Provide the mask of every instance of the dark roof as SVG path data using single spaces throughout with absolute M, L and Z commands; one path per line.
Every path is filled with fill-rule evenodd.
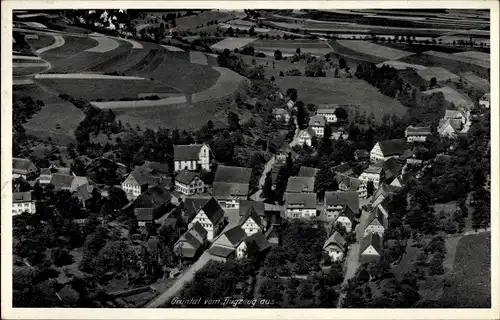
M 335 111 L 339 106 L 338 104 L 318 104 L 317 107 L 316 114 L 323 113 L 323 114 L 328 113 L 334 113 Z
M 57 294 L 58 297 L 64 305 L 73 305 L 77 303 L 79 301 L 80 297 L 78 292 L 74 289 L 72 287 L 70 284 L 66 284 Z
M 154 217 L 153 212 L 154 211 L 153 208 L 136 208 L 135 207 L 134 212 L 138 221 L 152 221 Z
M 273 237 L 279 238 L 279 235 L 278 228 L 277 228 L 273 225 L 272 225 L 266 230 L 265 235 L 266 239 L 275 238 Z
M 199 154 L 203 144 L 192 144 L 190 145 L 174 145 L 174 161 L 191 160 L 199 160 Z
M 315 131 L 310 127 L 307 128 L 299 131 L 299 136 L 302 134 L 300 133 L 307 132 L 311 138 L 315 136 Z
M 89 191 L 89 185 L 85 184 L 85 185 L 78 186 L 76 190 L 78 198 L 82 201 L 86 201 L 92 198 L 92 194 Z
M 287 193 L 289 192 L 285 193 L 285 200 L 287 205 L 292 204 L 302 204 L 304 209 L 309 209 L 316 208 L 317 204 L 316 195 L 315 193 Z
M 342 250 L 345 250 L 346 248 L 346 241 L 339 232 L 335 231 L 325 242 L 323 248 L 323 249 L 327 248 L 330 244 L 335 244 L 339 246 Z
M 414 135 L 418 136 L 423 135 L 431 135 L 431 127 L 429 126 L 424 127 L 420 127 L 409 126 L 406 130 L 406 135 Z
M 13 203 L 26 202 L 30 202 L 32 198 L 31 196 L 31 192 L 27 191 L 28 192 L 14 192 L 13 194 L 12 201 Z
M 141 194 L 134 200 L 133 204 L 135 208 L 151 208 L 156 209 L 162 206 L 170 203 L 172 197 L 169 191 L 162 187 L 156 186 L 151 188 L 150 188 Z
M 182 170 L 176 175 L 175 180 L 178 181 L 183 184 L 186 185 L 190 184 L 196 177 L 198 177 L 200 176 L 196 173 L 186 170 Z
M 327 191 L 325 194 L 325 205 L 342 205 L 342 206 L 346 205 L 350 207 L 355 213 L 359 212 L 359 194 L 353 191 L 343 192 L 334 192 Z
M 146 169 L 150 169 L 161 173 L 167 174 L 171 171 L 169 171 L 169 167 L 167 163 L 163 163 L 152 161 L 145 161 L 145 162 L 141 167 Z
M 319 115 L 315 115 L 311 117 L 310 116 L 309 125 L 310 126 L 319 126 L 324 127 L 326 124 L 326 120 L 324 116 Z
M 261 217 L 253 207 L 250 207 L 247 212 L 247 213 L 243 215 L 240 219 L 238 224 L 241 225 L 243 225 L 250 216 L 253 219 L 256 224 L 262 227 L 262 222 Z M 240 213 L 241 215 L 241 210 Z
M 335 178 L 339 185 L 342 184 L 346 186 L 348 192 L 349 191 L 357 191 L 362 183 L 362 181 L 358 179 L 344 174 L 338 173 L 336 173 Z
M 203 243 L 207 236 L 207 232 L 198 221 L 193 226 L 184 233 L 179 239 L 176 244 L 183 241 L 188 242 L 192 246 L 194 250 L 184 250 L 183 256 L 188 258 L 193 257 L 196 253 L 198 249 Z
M 370 156 L 369 152 L 365 149 L 360 149 L 356 150 L 354 154 L 358 159 L 367 158 Z
M 365 220 L 364 227 L 365 228 L 372 224 L 379 224 L 385 228 L 387 227 L 387 225 L 385 217 L 378 207 L 378 206 L 373 210 L 372 210 Z
M 390 158 L 384 162 L 382 166 L 383 170 L 386 172 L 386 177 L 387 175 L 387 171 L 389 171 L 393 176 L 397 176 L 401 173 L 402 169 L 401 165 L 400 165 L 398 160 L 395 158 Z
M 318 173 L 319 169 L 310 167 L 302 166 L 301 165 L 298 175 L 300 177 L 316 177 L 317 173 Z
M 212 191 L 212 195 L 216 197 L 221 198 L 229 196 L 248 196 L 249 190 L 249 183 L 236 183 L 218 182 L 214 182 Z
M 287 192 L 299 193 L 304 192 L 314 192 L 315 177 L 300 177 L 292 176 L 294 177 L 289 177 L 287 184 L 286 191 Z
M 136 167 L 130 174 L 138 183 L 140 186 L 149 185 L 155 185 L 159 183 L 161 179 L 159 176 L 157 176 L 153 175 L 151 171 L 141 167 Z
M 184 206 L 185 214 L 188 218 L 188 221 L 190 221 L 195 217 L 198 212 L 206 203 L 210 201 L 211 197 L 205 196 L 207 197 L 186 197 L 184 200 Z
M 234 248 L 222 247 L 223 246 L 214 245 L 213 246 L 209 248 L 208 252 L 213 255 L 216 256 L 226 258 L 234 252 Z
M 13 156 L 12 161 L 12 168 L 14 172 L 19 173 L 26 173 L 29 169 L 32 164 L 33 166 L 33 164 L 30 159 L 20 158 L 14 158 Z
M 220 206 L 218 202 L 213 198 L 212 198 L 207 202 L 206 202 L 202 208 L 202 209 L 212 223 L 217 223 L 224 215 L 224 211 Z
M 248 237 L 244 240 L 247 246 L 254 246 L 259 252 L 265 250 L 270 247 L 270 245 L 268 241 L 264 235 L 260 232 L 256 232 Z
M 239 212 L 240 216 L 244 216 L 245 215 L 253 208 L 259 216 L 263 216 L 265 212 L 265 203 L 261 201 L 247 200 L 240 200 L 239 203 Z
M 216 172 L 214 181 L 215 183 L 220 182 L 233 183 L 244 184 L 248 184 L 250 180 L 251 176 L 251 172 L 252 172 L 250 168 L 239 167 L 231 166 L 219 165 Z
M 394 193 L 402 188 L 395 186 L 391 186 L 385 183 L 382 183 L 376 191 L 374 195 L 372 197 L 372 202 L 377 199 L 380 195 L 386 195 Z
M 244 230 L 238 225 L 226 231 L 224 234 L 231 244 L 235 247 L 239 245 L 247 236 Z
M 71 188 L 72 183 L 75 177 L 72 175 L 62 174 L 57 173 L 53 174 L 51 179 L 50 184 L 54 185 L 55 189 L 56 190 L 60 190 L 64 188 L 68 188 L 67 189 Z
M 376 233 L 369 233 L 367 236 L 362 239 L 360 246 L 360 255 L 371 245 L 373 246 L 376 251 L 380 254 L 382 254 L 382 238 Z
M 405 139 L 393 139 L 391 140 L 387 140 L 379 141 L 378 143 L 382 152 L 384 156 L 389 156 L 393 155 L 402 154 L 407 147 Z
M 347 172 L 351 170 L 351 166 L 346 162 L 332 168 L 332 171 L 338 173 L 343 173 Z
M 355 218 L 356 212 L 353 211 L 350 206 L 346 205 L 343 208 L 342 213 L 341 211 L 340 216 L 346 216 L 353 224 L 356 220 L 356 216 Z

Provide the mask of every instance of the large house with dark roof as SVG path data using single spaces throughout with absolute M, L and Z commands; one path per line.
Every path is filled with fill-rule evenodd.
M 359 261 L 362 263 L 379 261 L 383 253 L 383 248 L 382 250 L 383 243 L 382 239 L 378 233 L 370 233 L 363 238 L 360 244 L 360 248 L 359 253 L 360 254 Z
M 406 139 L 393 139 L 391 140 L 385 140 L 377 142 L 370 152 L 370 160 L 375 161 L 386 160 L 392 157 L 399 157 L 407 148 Z
M 346 241 L 339 232 L 335 231 L 325 242 L 323 246 L 323 250 L 329 255 L 332 260 L 333 261 L 337 261 L 342 260 L 347 249 L 347 243 Z
M 301 218 L 309 218 L 316 217 L 317 207 L 316 193 L 285 193 L 285 202 L 286 218 L 290 219 Z
M 311 117 L 310 118 L 309 123 L 309 127 L 313 130 L 315 134 L 318 138 L 322 138 L 324 135 L 324 131 L 326 124 L 326 120 L 323 116 L 319 115 L 315 115 Z
M 405 135 L 407 142 L 425 142 L 432 134 L 430 126 L 420 127 L 414 126 L 410 126 L 405 129 Z
M 382 163 L 378 162 L 368 167 L 358 178 L 360 180 L 365 184 L 368 185 L 368 181 L 372 181 L 375 188 L 377 188 L 384 177 L 383 176 L 384 171 L 382 167 Z
M 363 181 L 359 179 L 340 173 L 336 173 L 335 178 L 338 184 L 339 188 L 339 190 L 343 192 L 347 192 L 354 191 L 358 193 L 360 199 L 363 199 L 367 197 L 367 184 Z
M 222 208 L 227 209 L 238 209 L 240 200 L 247 200 L 249 195 L 249 184 L 252 172 L 250 168 L 237 167 L 231 166 L 219 165 L 216 172 L 212 190 L 212 194 L 217 200 Z
M 35 214 L 36 210 L 35 202 L 32 198 L 31 191 L 26 191 L 28 192 L 14 192 L 12 196 L 12 214 L 14 215 L 18 215 L 24 212 Z
M 368 214 L 363 222 L 362 220 L 362 229 L 364 233 L 364 236 L 366 236 L 370 233 L 376 233 L 383 236 L 388 225 L 388 221 L 381 209 L 377 206 L 371 211 L 369 215 Z
M 315 178 L 317 174 L 319 171 L 319 169 L 311 167 L 301 166 L 299 170 L 298 177 L 310 177 Z
M 286 191 L 288 193 L 313 193 L 314 191 L 315 178 L 313 177 L 303 177 L 291 176 L 293 177 L 289 177 L 287 184 Z
M 139 227 L 146 227 L 146 226 L 154 223 L 154 209 L 152 208 L 135 208 L 134 211 L 135 216 Z
M 380 186 L 375 192 L 371 200 L 373 208 L 377 206 L 381 203 L 388 197 L 392 194 L 396 193 L 397 191 L 401 189 L 400 187 L 388 185 L 384 183 L 380 185 Z
M 210 170 L 210 164 L 211 150 L 207 144 L 192 144 L 190 145 L 174 145 L 174 170 L 177 171 L 183 170 L 185 169 L 193 171 L 198 169 L 198 165 L 202 169 L 208 171 Z
M 128 199 L 132 200 L 136 198 L 141 194 L 147 190 L 147 189 L 160 184 L 164 178 L 160 175 L 156 175 L 152 172 L 148 170 L 143 169 L 140 167 L 136 167 L 127 177 L 122 183 L 121 186 L 126 194 Z
M 224 211 L 219 204 L 214 198 L 210 198 L 197 212 L 195 216 L 188 226 L 191 226 L 198 222 L 207 230 L 207 239 L 210 241 L 216 237 L 222 230 L 224 226 Z
M 181 236 L 174 246 L 174 252 L 180 257 L 186 259 L 193 259 L 197 257 L 203 247 L 207 242 L 207 237 L 208 231 L 198 222 L 196 222 Z
M 141 166 L 139 167 L 147 171 L 149 170 L 152 174 L 158 175 L 164 178 L 166 178 L 170 176 L 170 169 L 167 163 L 163 163 L 152 161 L 145 161 L 145 163 Z
M 241 259 L 242 258 L 246 257 L 248 251 L 250 247 L 260 253 L 261 253 L 267 250 L 272 246 L 266 237 L 262 232 L 257 232 L 248 236 L 240 243 L 236 249 L 237 258 Z
M 337 122 L 337 118 L 335 112 L 338 106 L 337 104 L 318 104 L 317 106 L 316 115 L 324 117 L 328 123 L 335 123 Z
M 343 224 L 347 229 L 352 228 L 355 221 L 355 217 L 359 214 L 359 196 L 357 192 L 349 191 L 351 192 L 332 192 L 329 191 L 325 192 L 323 212 L 326 219 L 334 223 L 339 222 Z
M 312 146 L 312 139 L 315 135 L 315 131 L 310 127 L 307 128 L 299 131 L 298 136 L 298 140 L 300 145 L 304 145 Z
M 238 253 L 237 249 L 240 245 L 247 237 L 247 235 L 243 229 L 239 226 L 236 226 L 222 233 L 213 243 L 211 247 L 208 252 L 213 255 L 226 259 L 231 259 L 236 257 L 241 259 L 244 255 L 244 253 L 241 249 Z
M 17 158 L 13 157 L 12 160 L 12 178 L 15 179 L 20 177 L 26 180 L 36 177 L 38 170 L 36 166 L 34 164 L 30 159 L 21 158 Z
M 186 170 L 178 172 L 175 178 L 175 190 L 185 195 L 192 195 L 204 192 L 205 186 L 203 181 L 197 173 Z
M 181 216 L 183 221 L 187 224 L 194 219 L 200 209 L 208 202 L 213 198 L 210 196 L 201 196 L 195 195 L 197 196 L 190 196 L 185 198 L 179 205 L 181 209 Z

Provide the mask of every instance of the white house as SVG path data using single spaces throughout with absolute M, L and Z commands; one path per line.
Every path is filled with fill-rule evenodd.
M 286 217 L 290 219 L 301 218 L 309 218 L 316 217 L 317 206 L 316 195 L 315 193 L 285 193 L 285 203 Z
M 213 255 L 217 255 L 217 251 L 226 252 L 233 252 L 228 254 L 224 258 L 235 254 L 238 259 L 243 258 L 246 254 L 246 246 L 240 246 L 243 241 L 247 238 L 247 236 L 243 229 L 239 226 L 236 226 L 226 231 L 214 240 L 213 244 L 209 251 Z
M 263 232 L 263 221 L 262 217 L 258 214 L 254 207 L 255 206 L 250 206 L 250 207 L 246 214 L 245 214 L 240 218 L 239 223 L 238 223 L 248 236 L 249 236 L 257 232 Z
M 136 199 L 138 196 L 149 188 L 157 185 L 162 182 L 163 178 L 160 176 L 155 176 L 150 172 L 139 167 L 135 167 L 137 168 L 129 174 L 126 179 L 122 182 L 121 186 L 126 194 L 128 199 L 131 200 Z
M 312 146 L 312 139 L 315 135 L 315 133 L 313 129 L 309 127 L 308 128 L 301 130 L 298 134 L 298 138 L 299 144 L 303 145 L 305 144 L 309 146 Z
M 207 144 L 193 144 L 189 145 L 174 145 L 174 170 L 177 171 L 183 170 L 185 169 L 193 171 L 198 169 L 198 166 L 207 171 L 211 170 L 210 169 L 210 164 L 211 150 Z
M 31 160 L 23 158 L 17 158 L 13 157 L 12 160 L 12 179 L 21 178 L 27 180 L 32 178 L 35 177 L 38 172 L 37 168 Z
M 335 231 L 325 242 L 323 248 L 324 251 L 329 255 L 332 260 L 333 261 L 337 261 L 342 260 L 346 251 L 347 247 L 347 245 L 346 241 L 339 232 Z
M 247 200 L 249 195 L 249 184 L 252 172 L 250 168 L 219 165 L 215 177 L 213 185 L 212 194 L 218 201 L 222 208 L 226 209 L 238 209 L 241 200 Z
M 481 106 L 485 108 L 490 108 L 491 95 L 490 93 L 486 93 L 479 99 L 478 104 Z
M 192 195 L 204 192 L 205 186 L 203 180 L 201 180 L 198 174 L 187 170 L 183 170 L 178 173 L 175 178 L 175 189 L 181 193 L 185 195 Z
M 272 110 L 272 114 L 273 113 L 275 119 L 279 121 L 283 121 L 286 123 L 288 123 L 289 122 L 291 118 L 290 113 L 287 109 L 283 108 L 276 108 Z
M 367 186 L 369 181 L 372 181 L 375 189 L 377 189 L 383 176 L 383 168 L 381 163 L 377 163 L 375 164 L 370 166 L 357 178 L 360 180 Z
M 15 192 L 13 193 L 12 204 L 12 214 L 14 215 L 18 215 L 24 212 L 30 213 L 32 214 L 36 212 L 36 208 L 35 203 L 31 196 L 31 192 L 27 191 L 29 192 Z
M 356 220 L 356 216 L 359 212 L 359 196 L 357 192 L 330 192 L 326 191 L 325 194 L 323 210 L 325 218 L 329 221 L 332 221 L 334 224 L 338 222 L 344 226 L 348 232 L 350 232 Z
M 207 239 L 210 241 L 216 237 L 222 230 L 224 223 L 224 211 L 215 199 L 213 197 L 200 208 L 198 210 L 193 220 L 189 224 L 189 228 L 197 222 L 199 222 L 203 228 L 204 227 L 207 232 Z
M 394 139 L 390 140 L 385 140 L 377 142 L 370 152 L 370 160 L 373 161 L 387 160 L 391 157 L 399 157 L 405 151 L 407 147 L 405 139 Z
M 382 254 L 383 254 L 382 245 L 382 239 L 378 233 L 370 233 L 366 236 L 365 236 L 361 242 L 359 251 L 360 255 L 359 261 L 362 263 L 369 262 L 379 261 Z
M 364 236 L 366 236 L 370 233 L 376 233 L 383 237 L 385 231 L 387 227 L 387 220 L 384 215 L 379 208 L 378 206 L 367 216 L 365 221 L 363 221 Z
M 335 178 L 338 184 L 339 188 L 339 190 L 343 192 L 347 192 L 354 191 L 358 193 L 360 199 L 363 199 L 367 197 L 367 187 L 366 182 L 347 175 L 342 173 L 336 173 Z
M 348 132 L 342 127 L 333 127 L 332 130 L 331 140 L 338 140 L 342 138 L 343 140 L 347 140 L 349 136 Z
M 325 117 L 319 115 L 315 115 L 310 118 L 309 125 L 309 127 L 313 130 L 315 134 L 318 138 L 322 138 L 324 136 L 324 132 L 326 123 L 326 121 Z
M 458 132 L 462 129 L 463 124 L 461 119 L 441 119 L 437 130 L 438 133 L 441 137 L 454 138 L 456 137 Z
M 410 126 L 408 127 L 407 127 L 405 131 L 405 135 L 407 142 L 424 142 L 432 135 L 430 126 L 422 127 Z
M 459 120 L 464 124 L 466 123 L 468 119 L 466 113 L 465 115 L 462 111 L 456 110 L 449 110 L 449 109 L 445 111 L 445 116 L 442 118 L 445 120 Z
M 337 118 L 335 112 L 338 105 L 332 104 L 320 104 L 317 106 L 316 115 L 318 115 L 324 117 L 328 123 L 335 123 L 337 122 Z

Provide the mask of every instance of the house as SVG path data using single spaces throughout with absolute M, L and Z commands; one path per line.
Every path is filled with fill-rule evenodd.
M 315 116 L 310 117 L 309 123 L 309 127 L 313 130 L 315 134 L 318 138 L 322 138 L 324 135 L 324 131 L 326 124 L 326 120 L 323 116 L 317 115 L 313 115 Z
M 360 199 L 363 199 L 367 197 L 367 186 L 365 182 L 356 178 L 340 173 L 336 173 L 335 178 L 338 184 L 339 188 L 339 190 L 343 192 L 347 192 L 354 191 L 358 193 Z
M 332 131 L 331 135 L 331 139 L 334 140 L 338 140 L 340 139 L 347 140 L 349 136 L 345 129 L 342 127 L 332 127 L 331 130 Z
M 246 204 L 240 206 L 240 219 L 238 223 L 248 236 L 249 236 L 257 232 L 263 232 L 265 227 L 266 227 L 265 222 L 264 203 L 255 201 L 246 201 Z
M 367 159 L 371 158 L 370 157 L 370 153 L 365 149 L 357 149 L 359 150 L 355 150 L 354 155 L 355 160 L 359 161 Z
M 396 178 L 400 176 L 402 171 L 402 167 L 397 159 L 393 158 L 391 158 L 383 162 L 382 167 L 383 173 L 382 171 L 382 176 L 384 180 L 388 180 L 391 181 Z
M 375 189 L 379 187 L 380 181 L 384 178 L 383 175 L 384 171 L 382 165 L 380 162 L 375 164 L 368 167 L 358 178 L 360 180 L 365 184 L 368 185 L 368 181 L 372 181 Z
M 425 142 L 432 134 L 430 126 L 420 127 L 413 126 L 409 126 L 405 129 L 405 133 L 406 141 L 410 143 L 415 142 Z
M 317 174 L 319 171 L 319 169 L 310 167 L 302 166 L 301 166 L 299 170 L 298 177 L 308 177 L 315 178 Z
M 199 174 L 187 170 L 183 170 L 178 172 L 175 178 L 175 190 L 185 195 L 192 195 L 204 192 L 205 187 L 204 182 L 200 179 Z
M 442 137 L 455 138 L 460 131 L 462 130 L 463 124 L 462 120 L 460 119 L 441 119 L 437 130 L 438 134 Z
M 53 173 L 50 168 L 42 168 L 40 171 L 40 173 L 38 181 L 40 185 L 44 185 L 49 184 L 52 178 Z
M 330 221 L 343 223 L 346 228 L 350 232 L 349 228 L 351 228 L 355 220 L 355 218 L 359 213 L 359 196 L 357 192 L 334 192 L 326 191 L 325 194 L 323 211 L 326 219 Z M 340 216 L 344 217 L 339 220 Z
M 182 199 L 184 200 L 180 202 L 179 206 L 181 209 L 181 218 L 184 223 L 189 224 L 194 218 L 197 214 L 200 209 L 208 202 L 213 198 L 210 196 L 189 196 Z
M 370 152 L 370 160 L 375 162 L 377 161 L 390 159 L 388 158 L 392 157 L 398 157 L 407 149 L 406 140 L 404 139 L 394 139 L 390 140 L 385 140 L 377 142 Z
M 353 171 L 349 163 L 345 162 L 343 163 L 332 168 L 331 167 L 332 172 L 336 173 L 340 173 L 349 176 L 353 174 Z
M 202 169 L 208 171 L 210 170 L 210 164 L 211 150 L 207 144 L 192 144 L 190 145 L 174 145 L 174 169 L 176 172 L 185 169 L 193 171 L 198 169 L 199 166 Z
M 267 250 L 271 247 L 271 245 L 265 236 L 262 232 L 256 232 L 249 236 L 240 243 L 236 249 L 236 254 L 238 259 L 246 257 L 249 249 L 250 248 L 258 253 L 262 253 Z
M 317 106 L 316 115 L 323 117 L 324 117 L 329 124 L 337 122 L 337 118 L 335 112 L 338 106 L 339 105 L 333 104 L 318 104 Z
M 389 185 L 392 186 L 396 187 L 401 188 L 404 186 L 404 181 L 402 177 L 397 177 L 393 179 Z
M 309 218 L 316 217 L 317 206 L 316 195 L 315 193 L 285 193 L 285 202 L 286 218 L 290 219 L 301 218 Z
M 154 175 L 150 170 L 145 170 L 137 166 L 127 177 L 122 183 L 121 186 L 126 194 L 128 199 L 131 200 L 135 199 L 149 188 L 160 184 L 163 180 L 162 176 Z
M 36 209 L 35 202 L 32 198 L 31 192 L 27 191 L 28 192 L 13 192 L 12 201 L 12 214 L 14 215 L 18 215 L 24 212 L 30 213 L 32 214 L 36 212 Z
M 486 93 L 479 99 L 478 103 L 480 107 L 481 106 L 485 108 L 490 108 L 491 96 L 491 94 L 490 93 Z
M 244 200 L 248 199 L 249 191 L 249 184 L 252 172 L 250 168 L 219 165 L 216 172 L 213 187 L 212 194 L 218 201 L 222 208 L 226 208 L 231 209 L 231 208 L 238 209 L 240 200 Z
M 137 221 L 139 227 L 146 227 L 146 226 L 154 223 L 154 209 L 152 208 L 135 208 L 134 211 Z
M 61 306 L 66 307 L 73 307 L 79 302 L 80 298 L 80 294 L 74 289 L 70 283 L 68 283 L 63 286 L 60 291 L 59 290 L 56 294 L 57 299 L 58 299 Z
M 359 261 L 362 263 L 379 261 L 382 254 L 383 254 L 382 247 L 382 239 L 378 233 L 370 233 L 364 237 L 360 244 L 360 256 Z
M 278 227 L 274 225 L 271 225 L 267 230 L 264 235 L 272 247 L 273 246 L 279 246 L 281 242 L 280 240 L 280 236 Z
M 310 127 L 307 128 L 299 131 L 298 136 L 298 140 L 300 145 L 304 145 L 312 146 L 312 140 L 315 135 L 315 134 L 314 130 Z
M 332 223 L 334 226 L 338 223 L 343 226 L 346 230 L 348 232 L 354 231 L 354 228 L 357 220 L 356 219 L 356 212 L 353 211 L 349 205 L 344 205 L 337 215 L 333 216 Z
M 295 104 L 295 103 L 292 99 L 288 99 L 286 103 L 286 105 L 288 109 L 288 110 L 292 110 L 294 108 Z
M 186 259 L 192 259 L 199 255 L 200 251 L 207 242 L 207 237 L 208 231 L 198 222 L 196 222 L 181 236 L 174 246 L 174 252 L 180 257 Z
M 346 241 L 339 232 L 335 231 L 325 242 L 323 246 L 323 250 L 329 255 L 332 260 L 333 261 L 337 261 L 342 260 L 346 251 L 347 247 L 347 243 Z
M 74 193 L 74 194 L 80 201 L 84 209 L 85 207 L 86 209 L 88 201 L 93 198 L 92 194 L 95 188 L 96 188 L 95 185 L 88 184 L 84 184 L 77 187 L 75 192 Z
M 376 191 L 372 197 L 372 207 L 375 207 L 379 205 L 385 199 L 396 192 L 402 188 L 400 188 L 395 186 L 391 186 L 384 183 L 382 183 Z
M 30 159 L 22 158 L 17 158 L 13 157 L 12 160 L 12 179 L 21 178 L 28 180 L 35 178 L 38 172 L 38 169 Z
M 371 233 L 376 233 L 383 237 L 386 228 L 387 230 L 388 223 L 387 219 L 381 209 L 377 205 L 370 213 L 363 222 L 364 237 Z
M 461 111 L 457 110 L 449 110 L 449 109 L 445 111 L 445 114 L 443 118 L 445 120 L 460 120 L 462 124 L 465 124 L 467 121 L 468 120 L 466 115 Z
M 287 184 L 286 191 L 288 193 L 310 193 L 314 192 L 315 177 L 302 177 L 292 176 L 294 177 L 289 177 Z
M 272 113 L 274 117 L 277 121 L 283 121 L 288 124 L 291 118 L 290 112 L 287 109 L 283 108 L 276 108 L 272 110 Z
M 210 241 L 216 237 L 222 230 L 224 225 L 224 211 L 219 204 L 214 198 L 212 198 L 202 206 L 197 212 L 195 216 L 191 222 L 190 221 L 189 228 L 197 222 L 199 222 L 207 231 L 207 239 Z
M 217 255 L 220 250 L 226 256 L 220 256 L 227 259 L 229 257 L 233 258 L 235 257 L 239 259 L 244 257 L 246 253 L 245 248 L 239 245 L 247 238 L 247 235 L 243 229 L 239 226 L 235 226 L 222 234 L 214 241 L 212 246 L 208 251 L 213 255 Z M 226 250 L 221 250 L 213 249 L 218 247 Z M 230 254 L 226 254 L 229 250 L 233 251 Z
M 170 176 L 170 169 L 167 163 L 163 163 L 152 161 L 145 161 L 145 163 L 139 167 L 145 170 L 145 171 L 149 171 L 154 174 L 158 175 L 164 178 L 166 178 Z
M 288 156 L 291 156 L 292 160 L 295 160 L 298 156 L 298 154 L 294 151 L 292 149 L 289 145 L 290 144 L 285 144 L 285 146 L 281 148 L 280 149 L 277 153 L 275 157 L 276 161 L 276 165 L 282 165 L 286 163 L 286 160 Z

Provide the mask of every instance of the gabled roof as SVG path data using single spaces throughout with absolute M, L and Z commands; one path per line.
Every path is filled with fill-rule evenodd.
M 364 149 L 359 149 L 357 150 L 356 150 L 354 154 L 354 155 L 359 158 L 357 159 L 364 158 L 368 158 L 370 156 L 370 152 L 369 154 L 368 150 Z
M 215 224 L 216 223 L 220 221 L 220 220 L 224 215 L 224 211 L 220 206 L 218 202 L 213 198 L 212 198 L 207 202 L 206 202 L 202 208 L 202 209 L 210 221 Z
M 379 141 L 378 144 L 384 156 L 389 156 L 393 155 L 402 154 L 407 147 L 406 140 L 404 139 L 393 139 L 391 140 L 387 140 Z
M 287 193 L 289 192 L 285 193 L 285 201 L 287 205 L 295 205 L 299 204 L 303 205 L 304 210 L 305 209 L 315 209 L 317 206 L 316 194 L 314 193 Z
M 214 182 L 238 183 L 241 184 L 248 184 L 250 180 L 252 172 L 250 168 L 239 167 L 231 166 L 219 165 L 216 172 Z
M 360 246 L 360 255 L 371 245 L 381 256 L 382 252 L 382 238 L 376 233 L 369 233 L 367 236 L 362 239 Z
M 196 177 L 200 177 L 199 176 L 197 173 L 186 170 L 182 170 L 176 175 L 175 180 L 185 185 L 189 185 Z
M 349 191 L 357 191 L 363 182 L 360 180 L 356 178 L 340 173 L 336 173 L 335 178 L 338 184 L 340 185 L 342 184 L 346 186 L 348 192 Z
M 319 126 L 324 127 L 326 124 L 326 120 L 324 116 L 319 115 L 315 115 L 311 117 L 310 116 L 309 125 L 310 126 Z
M 300 177 L 316 177 L 316 176 L 319 171 L 319 169 L 310 167 L 302 166 L 301 165 L 298 175 Z
M 70 285 L 72 284 L 66 284 L 60 291 L 56 293 L 57 296 L 64 305 L 68 305 L 70 306 L 75 304 L 79 301 L 80 297 L 79 293 Z
M 346 243 L 346 241 L 339 232 L 335 231 L 325 242 L 323 248 L 324 249 L 326 249 L 329 245 L 334 244 L 339 246 L 343 252 L 346 248 L 347 241 Z
M 351 166 L 346 162 L 343 163 L 332 168 L 331 169 L 333 172 L 338 173 L 344 173 L 351 172 L 352 170 Z
M 429 126 L 420 127 L 416 126 L 410 126 L 406 128 L 405 132 L 407 136 L 411 136 L 413 135 L 417 136 L 424 135 L 431 135 L 431 127 Z
M 316 114 L 333 114 L 335 111 L 339 106 L 338 104 L 318 104 L 317 107 Z
M 31 160 L 30 159 L 22 158 L 17 158 L 13 157 L 12 160 L 12 168 L 15 173 L 26 173 L 33 164 Z
M 486 93 L 478 100 L 489 101 L 491 100 L 491 95 L 490 93 Z
M 302 193 L 300 192 L 314 192 L 315 177 L 300 177 L 294 176 L 289 178 L 287 183 L 286 192 Z
M 274 108 L 272 111 L 273 115 L 277 116 L 278 115 L 282 115 L 289 114 L 289 111 L 287 109 L 281 108 Z
M 208 232 L 198 221 L 193 226 L 184 233 L 175 244 L 176 246 L 180 242 L 186 242 L 190 244 L 194 250 L 187 250 L 183 252 L 183 256 L 187 258 L 191 258 L 195 255 L 197 250 L 203 243 L 206 238 Z
M 135 208 L 151 208 L 156 209 L 171 202 L 172 196 L 166 189 L 158 186 L 150 188 L 141 194 L 134 200 L 133 204 Z
M 242 216 L 241 217 L 239 221 L 238 225 L 243 225 L 250 217 L 258 226 L 262 227 L 262 221 L 261 217 L 253 207 L 251 207 L 247 212 L 247 213 Z
M 370 225 L 379 225 L 385 228 L 387 227 L 387 222 L 384 215 L 377 206 L 375 209 L 373 209 L 367 217 L 364 223 L 364 228 L 368 227 Z
M 193 144 L 189 145 L 174 145 L 174 161 L 188 161 L 199 160 L 199 155 L 200 151 L 204 144 Z
M 221 198 L 232 196 L 248 196 L 249 190 L 249 183 L 236 183 L 218 182 L 214 182 L 213 185 L 212 194 L 214 197 Z
M 462 121 L 459 119 L 441 119 L 439 123 L 438 132 L 442 132 L 447 126 L 451 126 L 454 130 L 460 130 L 462 126 Z
M 344 216 L 347 217 L 353 224 L 356 220 L 356 216 L 355 218 L 356 212 L 354 212 L 352 208 L 348 205 L 344 205 L 343 209 L 340 213 L 339 218 L 340 216 Z
M 329 206 L 331 205 L 335 206 L 339 205 L 343 206 L 346 205 L 350 207 L 355 213 L 359 212 L 359 194 L 353 191 L 343 192 L 334 192 L 326 191 L 325 194 L 325 205 Z
M 57 190 L 66 189 L 70 189 L 72 185 L 73 179 L 74 181 L 75 176 L 71 175 L 55 173 L 56 174 L 53 174 L 51 179 L 50 184 L 54 185 L 56 191 Z
M 239 225 L 227 230 L 224 234 L 225 236 L 234 247 L 237 247 L 241 242 L 247 238 L 246 232 Z
M 270 244 L 264 234 L 260 232 L 256 232 L 248 237 L 244 240 L 245 244 L 249 247 L 252 246 L 257 249 L 257 251 L 261 252 L 261 251 L 265 250 L 270 247 Z
M 444 118 L 453 118 L 451 119 L 457 118 L 461 118 L 466 116 L 460 111 L 458 110 L 449 110 L 449 109 L 445 111 L 445 115 Z
M 208 202 L 212 199 L 212 198 L 208 196 L 193 196 L 189 197 L 184 198 L 184 206 L 185 214 L 188 218 L 188 221 L 191 221 L 196 215 L 201 208 Z
M 314 130 L 310 127 L 309 127 L 305 129 L 304 129 L 299 132 L 298 136 L 300 136 L 304 133 L 307 133 L 311 138 L 315 136 L 315 134 Z
M 171 171 L 169 171 L 169 167 L 167 163 L 163 163 L 152 161 L 145 161 L 145 162 L 141 167 L 146 169 L 150 169 L 161 173 L 167 174 Z
M 89 185 L 85 184 L 86 185 L 81 185 L 76 188 L 76 192 L 79 199 L 84 202 L 92 198 L 92 194 L 89 191 Z
M 216 245 L 212 245 L 208 250 L 208 252 L 212 255 L 224 258 L 226 258 L 233 253 L 235 249 Z
M 383 172 L 382 163 L 376 163 L 374 164 L 369 166 L 363 173 L 372 174 L 381 174 L 382 170 Z
M 153 215 L 154 209 L 152 208 L 136 208 L 135 207 L 134 212 L 138 221 L 152 221 L 154 218 L 154 213 Z
M 31 202 L 32 199 L 30 190 L 26 192 L 13 192 L 12 201 L 14 203 Z
M 158 184 L 161 180 L 162 179 L 158 176 L 153 175 L 152 172 L 146 169 L 140 167 L 136 167 L 130 174 L 137 182 L 140 186 L 150 185 L 150 186 Z
M 372 202 L 382 195 L 386 196 L 394 193 L 401 189 L 400 187 L 395 186 L 391 186 L 385 183 L 382 183 L 376 191 L 372 198 Z
M 242 216 L 246 215 L 251 209 L 254 209 L 256 213 L 260 216 L 264 216 L 265 212 L 265 203 L 261 201 L 245 200 L 240 200 L 239 203 L 239 215 Z
M 394 176 L 398 176 L 401 173 L 402 169 L 401 165 L 400 165 L 398 160 L 394 158 L 390 158 L 387 160 L 383 162 L 382 166 L 383 169 L 386 173 L 389 172 Z

